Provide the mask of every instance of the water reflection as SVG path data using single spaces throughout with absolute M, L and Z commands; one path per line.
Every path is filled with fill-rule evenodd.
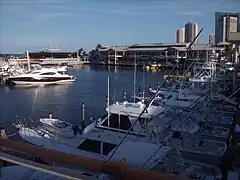
M 16 87 L 10 88 L 8 87 L 0 88 L 0 122 L 3 124 L 11 124 L 14 120 L 16 116 L 23 117 L 30 117 L 36 121 L 38 121 L 40 117 L 47 117 L 50 111 L 54 117 L 71 122 L 73 124 L 81 122 L 81 103 L 84 102 L 86 111 L 86 121 L 92 116 L 101 116 L 105 111 L 105 98 L 107 94 L 107 78 L 110 77 L 110 103 L 123 100 L 123 92 L 126 91 L 129 99 L 133 94 L 133 78 L 134 72 L 132 67 L 116 67 L 111 66 L 110 68 L 102 66 L 82 66 L 75 68 L 69 68 L 67 73 L 76 76 L 76 81 L 70 84 L 54 85 L 50 85 L 39 87 Z M 136 79 L 136 91 L 139 86 L 147 88 L 150 84 L 153 88 L 157 87 L 157 82 L 163 79 L 163 72 L 152 73 L 146 72 L 141 69 L 138 69 Z

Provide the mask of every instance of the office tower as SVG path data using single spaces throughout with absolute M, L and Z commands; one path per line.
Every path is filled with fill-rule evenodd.
M 215 43 L 217 44 L 221 42 L 228 42 L 228 40 L 230 32 L 239 32 L 240 30 L 240 13 L 226 13 L 216 12 L 215 15 Z
M 198 32 L 198 25 L 196 23 L 192 22 L 187 22 L 189 23 L 185 24 L 185 42 L 187 43 L 192 42 L 195 37 L 197 36 Z M 196 43 L 199 41 L 197 40 L 194 42 Z
M 184 43 L 185 41 L 185 28 L 179 28 L 178 30 L 177 28 L 176 37 L 176 43 Z

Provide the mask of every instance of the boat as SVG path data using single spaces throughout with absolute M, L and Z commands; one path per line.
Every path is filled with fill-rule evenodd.
M 121 144 L 117 150 L 116 147 L 121 141 L 124 136 L 124 134 L 118 132 L 105 129 L 93 128 L 89 131 L 85 132 L 82 136 L 79 136 L 72 141 L 72 145 L 60 142 L 56 138 L 41 134 L 36 133 L 36 131 L 32 129 L 25 127 L 21 127 L 19 133 L 22 138 L 28 142 L 37 146 L 44 147 L 44 148 L 53 149 L 71 154 L 78 155 L 95 158 L 96 159 L 110 159 L 109 162 L 118 162 L 124 158 L 129 166 L 136 167 L 142 167 L 147 161 L 147 166 L 152 168 L 152 167 L 160 164 L 164 164 L 166 157 L 171 153 L 172 149 L 171 147 L 159 147 L 159 145 L 154 144 L 150 142 L 139 141 L 136 135 L 130 135 L 128 139 Z M 149 160 L 154 152 L 158 151 L 153 158 Z M 90 175 L 94 176 L 97 174 L 92 174 Z
M 185 178 L 191 180 L 197 180 L 195 179 L 202 180 L 208 180 L 206 179 L 215 180 L 221 180 L 222 178 L 222 174 L 220 168 L 217 166 L 212 165 L 208 165 L 208 164 L 190 160 L 186 159 L 184 159 L 184 164 L 176 164 L 176 165 L 171 167 L 171 173 L 175 174 L 179 174 L 183 177 L 187 177 Z
M 198 82 L 202 83 L 205 82 L 212 81 L 211 78 L 211 76 L 200 76 L 202 77 L 194 78 L 196 77 L 190 78 L 189 77 L 189 81 L 194 82 Z
M 225 112 L 226 113 L 222 112 L 213 112 L 205 116 L 203 116 L 202 121 L 205 122 L 209 123 L 210 125 L 214 125 L 216 126 L 229 128 L 232 127 L 234 121 L 234 117 L 233 116 L 235 115 Z
M 191 116 L 187 115 L 189 112 L 182 113 L 182 115 L 177 115 L 174 111 L 166 112 L 159 117 L 159 119 L 155 119 L 147 125 L 152 128 L 151 129 L 155 131 L 155 134 L 161 134 L 163 127 L 168 128 L 173 134 L 171 138 L 175 143 L 184 158 L 211 164 L 217 165 L 221 164 L 222 155 L 223 156 L 227 150 L 227 144 L 223 141 L 219 141 L 212 139 L 206 139 L 201 136 L 201 129 L 199 125 L 199 120 Z M 167 141 L 165 146 L 173 146 L 172 141 Z
M 75 124 L 75 126 L 72 124 L 68 122 L 53 118 L 52 119 L 52 114 L 49 114 L 49 118 L 40 118 L 40 121 L 43 126 L 42 127 L 43 131 L 45 130 L 49 132 L 54 135 L 58 136 L 62 136 L 68 138 L 74 137 L 80 130 Z
M 7 76 L 8 74 L 9 65 L 7 64 L 8 63 L 0 59 L 0 76 Z
M 177 78 L 181 79 L 185 79 L 186 78 L 187 79 L 193 77 L 190 75 L 184 75 L 177 74 L 173 75 L 164 75 L 164 79 L 169 78 L 176 78 L 179 79 Z
M 8 80 L 12 82 L 16 85 L 39 85 L 56 84 L 61 84 L 75 81 L 75 77 L 66 74 L 62 74 L 60 73 L 56 70 L 46 68 L 39 70 L 31 71 L 28 73 L 18 75 L 9 77 Z
M 216 126 L 210 125 L 205 125 L 207 126 L 203 126 L 201 132 L 202 130 L 202 133 L 203 137 L 211 139 L 220 140 L 220 141 L 222 140 L 227 141 L 228 138 L 230 133 L 230 129 L 228 128 Z

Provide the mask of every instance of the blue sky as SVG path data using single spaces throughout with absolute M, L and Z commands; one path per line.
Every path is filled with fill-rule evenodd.
M 209 33 L 214 33 L 214 12 L 219 11 L 240 12 L 240 0 L 0 0 L 0 52 L 5 53 L 10 52 L 21 53 L 27 50 L 33 50 L 37 51 L 54 45 L 55 43 L 62 51 L 75 50 L 81 47 L 88 51 L 95 47 L 99 43 L 103 45 L 130 45 L 136 43 L 165 42 L 175 42 L 175 34 L 177 28 L 183 27 L 186 22 L 191 21 L 198 23 L 199 27 L 204 29 L 199 41 L 204 43 L 207 42 L 207 37 Z

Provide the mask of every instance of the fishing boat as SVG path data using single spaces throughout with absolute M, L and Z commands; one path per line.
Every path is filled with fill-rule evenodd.
M 220 140 L 220 141 L 222 140 L 226 141 L 228 138 L 230 133 L 230 129 L 228 128 L 216 126 L 210 125 L 205 125 L 207 126 L 203 126 L 202 131 L 201 129 L 203 137 L 216 140 Z
M 212 165 L 208 165 L 208 164 L 190 160 L 186 159 L 184 159 L 184 164 L 176 164 L 176 165 L 171 167 L 171 173 L 176 174 L 178 174 L 189 179 L 190 180 L 197 180 L 195 179 L 202 180 L 209 180 L 207 179 L 214 180 L 221 180 L 222 178 L 222 174 L 220 168 L 217 166 Z
M 68 138 L 74 137 L 80 131 L 78 127 L 78 126 L 72 124 L 68 122 L 53 118 L 52 117 L 52 113 L 51 115 L 50 113 L 49 118 L 40 118 L 40 121 L 42 125 L 42 130 L 45 130 L 57 136 L 62 136 Z

